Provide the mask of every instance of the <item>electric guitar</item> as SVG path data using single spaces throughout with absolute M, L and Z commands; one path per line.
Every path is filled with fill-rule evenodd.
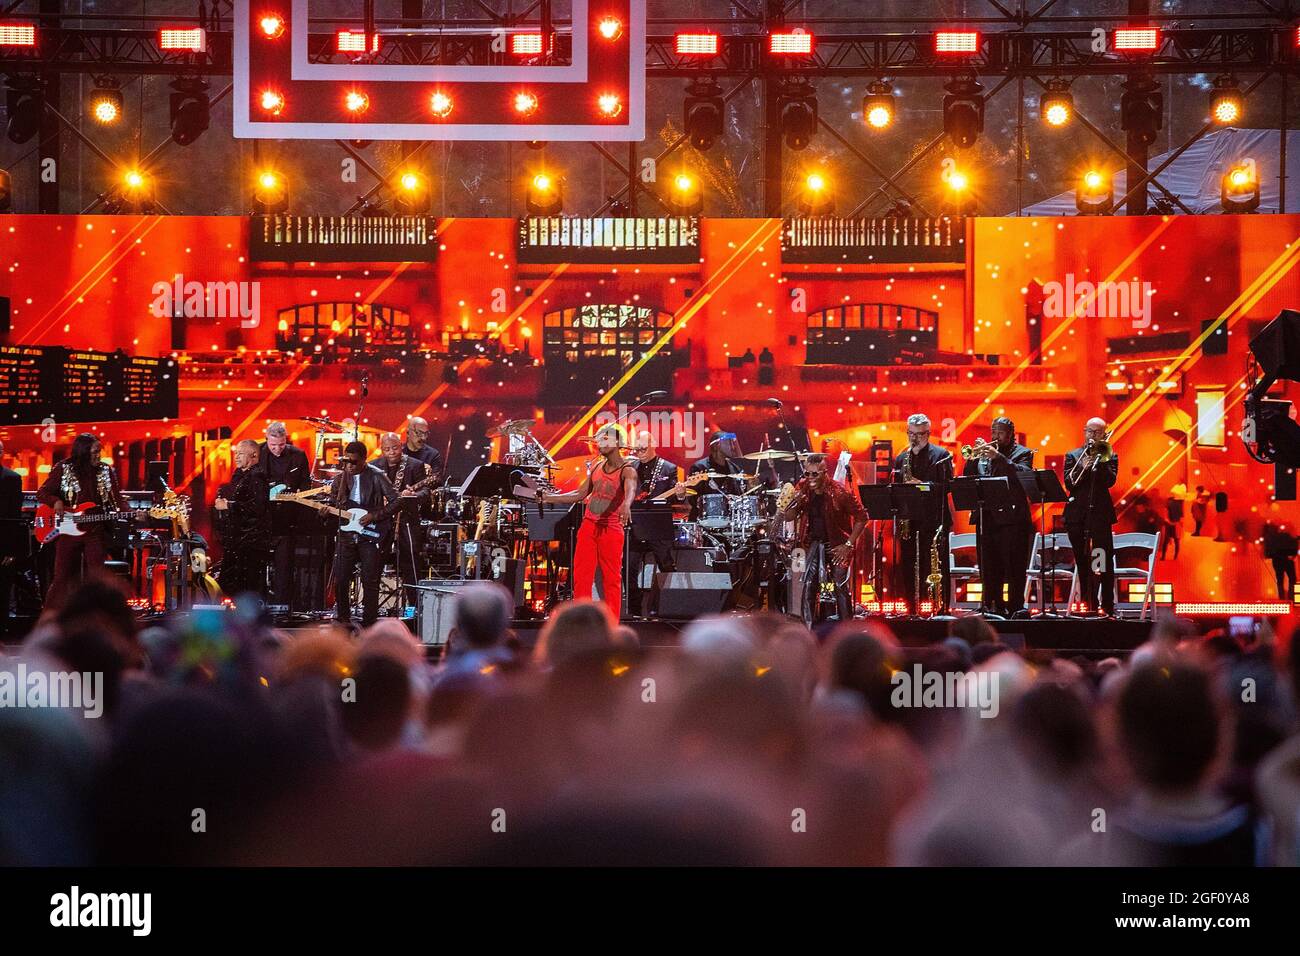
M 342 509 L 305 497 L 309 492 L 291 493 L 283 492 L 275 493 L 273 488 L 272 500 L 286 500 L 307 506 L 326 514 L 345 520 L 338 530 L 342 532 L 352 532 L 371 538 L 380 538 L 382 534 L 371 525 L 363 525 L 360 520 L 368 514 L 365 508 L 356 508 Z M 435 482 L 439 476 L 432 475 L 405 488 L 399 497 L 379 511 L 376 521 L 386 517 L 400 507 L 403 498 L 414 497 L 413 492 L 417 492 Z M 311 494 L 319 493 L 314 489 L 310 489 Z
M 130 520 L 130 515 L 123 512 L 105 512 L 100 505 L 90 502 L 86 502 L 71 508 L 65 508 L 60 515 L 52 507 L 42 504 L 37 505 L 33 530 L 38 543 L 43 545 L 61 535 L 72 537 L 84 535 L 83 525 L 125 520 Z
M 688 476 L 681 482 L 685 487 L 690 488 L 712 478 L 741 477 L 734 475 L 730 475 L 708 471 L 703 471 Z M 661 501 L 666 500 L 676 494 L 676 486 L 649 499 L 653 501 Z

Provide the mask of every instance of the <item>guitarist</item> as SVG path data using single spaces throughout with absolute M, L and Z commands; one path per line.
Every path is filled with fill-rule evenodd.
M 637 460 L 638 493 L 634 506 L 646 503 L 661 495 L 675 491 L 680 471 L 677 466 L 657 454 L 657 444 L 653 435 L 647 431 L 639 431 L 633 439 L 633 452 Z M 659 571 L 674 571 L 675 564 L 672 554 L 672 539 L 645 541 L 634 533 L 631 539 L 631 566 L 628 579 L 629 609 L 643 614 L 644 591 L 641 586 L 642 574 L 649 554 L 653 553 L 655 565 Z
M 311 487 L 311 471 L 306 452 L 290 443 L 286 424 L 274 420 L 266 427 L 264 443 L 260 443 L 256 467 L 261 473 L 269 489 L 282 484 L 288 492 L 300 492 Z M 296 577 L 293 566 L 299 534 L 275 534 L 272 539 L 273 565 L 273 590 L 276 603 L 293 609 L 296 604 L 294 591 Z
M 392 526 L 391 507 L 398 499 L 398 494 L 382 470 L 367 463 L 367 450 L 364 442 L 354 441 L 348 444 L 340 461 L 343 471 L 332 482 L 329 497 L 334 506 L 343 509 L 364 508 L 366 513 L 359 523 L 379 531 L 380 539 L 351 532 L 340 532 L 336 546 L 334 577 L 336 596 L 336 614 L 339 624 L 351 624 L 350 584 L 354 573 L 360 565 L 363 610 L 362 627 L 372 625 L 378 617 L 379 585 L 382 568 L 380 541 L 388 535 Z
M 126 512 L 115 470 L 101 459 L 102 448 L 99 439 L 93 433 L 82 433 L 74 440 L 69 458 L 55 464 L 37 494 L 38 501 L 52 508 L 58 521 L 66 510 L 88 503 L 107 513 Z M 53 577 L 45 600 L 46 608 L 58 608 L 65 597 L 86 574 L 95 574 L 101 571 L 107 555 L 108 527 L 106 523 L 86 524 L 82 535 L 59 535 L 56 539 Z
M 222 486 L 214 503 L 223 549 L 223 556 L 219 574 L 219 585 L 231 597 L 251 591 L 265 598 L 271 541 L 269 489 L 262 471 L 258 468 L 259 444 L 246 438 L 234 447 L 235 470 L 229 483 Z
M 410 487 L 433 475 L 434 471 L 431 465 L 408 454 L 401 437 L 395 433 L 390 432 L 383 435 L 380 441 L 381 455 L 371 463 L 383 472 L 396 492 L 401 495 Z M 398 514 L 395 522 L 393 539 L 386 539 L 381 545 L 384 555 L 390 555 L 395 542 L 398 572 L 403 583 L 412 583 L 419 580 L 416 556 L 420 553 L 421 533 L 418 505 L 412 496 L 409 502 Z

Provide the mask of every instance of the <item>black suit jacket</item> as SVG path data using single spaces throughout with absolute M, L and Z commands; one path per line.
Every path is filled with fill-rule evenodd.
M 1112 526 L 1116 521 L 1116 514 L 1109 490 L 1116 483 L 1118 472 L 1118 455 L 1114 454 L 1109 462 L 1097 462 L 1091 471 L 1084 475 L 1077 484 L 1072 484 L 1069 479 L 1070 472 L 1082 456 L 1085 450 L 1081 447 L 1068 452 L 1064 461 L 1065 487 L 1069 497 L 1065 505 L 1063 519 L 1066 524 L 1085 524 Z M 1089 501 L 1092 509 L 1089 514 Z
M 15 471 L 6 467 L 0 466 L 0 519 L 15 520 L 22 518 L 23 493 L 22 488 L 22 477 Z
M 990 528 L 1033 524 L 1027 497 L 1016 476 L 1018 472 L 1033 472 L 1033 450 L 1014 443 L 1009 452 L 1004 456 L 990 460 L 987 474 L 980 474 L 978 459 L 967 460 L 962 474 L 967 477 L 1007 477 L 1012 501 L 1011 506 L 995 508 L 985 507 L 984 515 Z M 978 512 L 972 514 L 972 519 L 978 524 Z
M 903 483 L 904 463 L 910 469 L 912 477 L 922 481 L 931 482 L 941 486 L 935 497 L 935 509 L 933 514 L 921 523 L 933 529 L 939 527 L 940 523 L 946 526 L 950 525 L 950 514 L 947 501 L 948 484 L 953 476 L 953 456 L 929 442 L 919 455 L 914 456 L 909 448 L 900 453 L 895 460 L 891 480 L 896 483 Z
M 285 482 L 288 491 L 302 491 L 310 487 L 311 483 L 310 469 L 306 453 L 295 446 L 287 445 L 280 457 L 288 457 L 288 474 Z M 271 454 L 265 442 L 259 445 L 258 461 L 254 469 L 261 473 L 270 488 L 278 482 L 272 476 L 270 470 Z
M 331 484 L 329 498 L 333 506 L 346 509 L 360 506 L 378 517 L 385 506 L 397 500 L 398 494 L 383 472 L 372 465 L 367 465 L 360 475 L 360 504 L 354 504 L 349 500 L 350 488 L 350 480 L 344 473 L 337 476 Z M 385 537 L 392 528 L 392 514 L 377 519 L 373 527 Z

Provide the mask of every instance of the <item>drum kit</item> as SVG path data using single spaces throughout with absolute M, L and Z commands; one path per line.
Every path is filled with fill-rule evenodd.
M 781 489 L 768 489 L 756 484 L 741 494 L 705 494 L 700 496 L 696 522 L 688 522 L 678 534 L 679 546 L 688 546 L 685 541 L 697 546 L 716 545 L 732 560 L 741 559 L 756 540 L 765 539 L 782 541 L 785 529 L 774 527 L 777 514 L 776 501 Z M 796 453 L 772 449 L 767 449 L 743 456 L 745 460 L 754 462 L 759 466 L 767 462 L 796 460 Z M 708 477 L 740 479 L 748 482 L 758 480 L 759 474 L 708 473 Z

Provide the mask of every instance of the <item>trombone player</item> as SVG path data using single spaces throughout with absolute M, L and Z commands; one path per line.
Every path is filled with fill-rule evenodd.
M 1069 497 L 1065 505 L 1063 519 L 1075 558 L 1082 600 L 1088 612 L 1095 612 L 1097 605 L 1097 587 L 1100 582 L 1102 614 L 1113 617 L 1115 606 L 1115 567 L 1113 533 L 1116 514 L 1109 490 L 1116 482 L 1118 473 L 1118 456 L 1111 447 L 1105 420 L 1094 416 L 1084 424 L 1085 445 L 1067 452 L 1064 463 L 1065 487 Z M 1101 563 L 1099 583 L 1094 554 Z

